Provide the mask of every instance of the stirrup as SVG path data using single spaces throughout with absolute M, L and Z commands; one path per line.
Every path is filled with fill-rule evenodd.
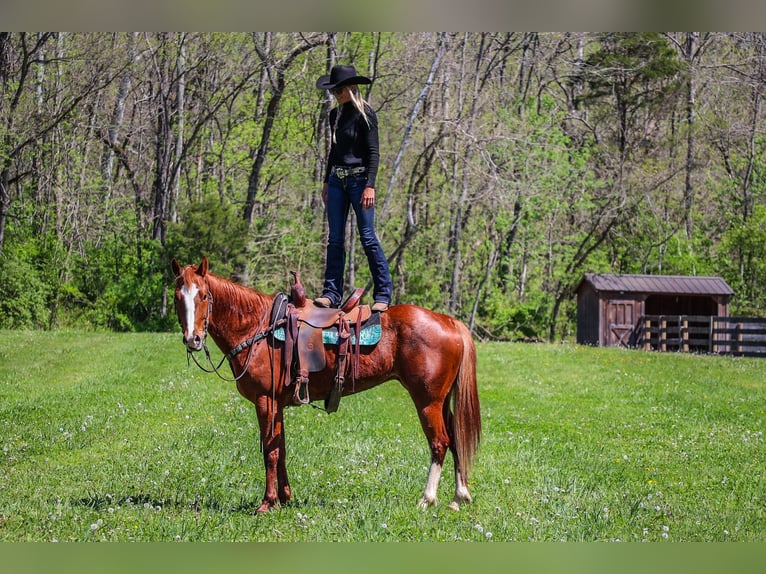
M 301 405 L 310 403 L 310 399 L 308 385 L 308 377 L 298 376 L 295 381 L 295 387 L 293 399 L 294 400 L 294 404 Z
M 371 308 L 372 313 L 373 312 L 384 312 L 388 310 L 390 305 L 386 302 L 380 301 L 374 303 Z

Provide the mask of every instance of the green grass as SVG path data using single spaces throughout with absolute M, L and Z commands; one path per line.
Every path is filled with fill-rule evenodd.
M 395 381 L 343 401 L 333 416 L 306 406 L 287 411 L 288 468 L 295 500 L 269 515 L 254 515 L 263 493 L 263 471 L 254 408 L 228 383 L 188 365 L 178 334 L 132 334 L 3 331 L 0 352 L 0 541 L 176 541 L 453 541 L 764 541 L 766 529 L 766 483 L 764 437 L 766 398 L 763 360 L 596 349 L 565 345 L 480 344 L 478 371 L 484 421 L 483 442 L 470 483 L 475 502 L 454 513 L 447 508 L 454 486 L 449 459 L 439 490 L 441 505 L 421 512 L 416 507 L 427 478 L 429 455 L 412 403 Z

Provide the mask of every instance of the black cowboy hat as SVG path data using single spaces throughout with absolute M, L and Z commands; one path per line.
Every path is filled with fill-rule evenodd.
M 327 90 L 348 85 L 369 84 L 373 82 L 368 78 L 357 74 L 355 67 L 352 65 L 335 65 L 331 70 L 331 74 L 321 76 L 316 83 L 317 88 Z

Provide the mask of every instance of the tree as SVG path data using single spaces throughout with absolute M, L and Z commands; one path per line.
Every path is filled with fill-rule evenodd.
M 324 34 L 308 36 L 300 35 L 301 42 L 283 55 L 278 54 L 278 47 L 271 45 L 271 36 L 268 32 L 261 39 L 257 34 L 253 36 L 254 45 L 266 73 L 262 75 L 259 93 L 266 93 L 266 84 L 271 95 L 267 104 L 260 140 L 253 156 L 253 161 L 248 182 L 244 211 L 244 218 L 252 227 L 257 210 L 257 197 L 260 189 L 263 167 L 268 153 L 274 126 L 287 82 L 286 76 L 287 72 L 299 56 L 320 45 L 327 43 L 331 37 Z
M 652 119 L 680 89 L 679 75 L 684 68 L 665 38 L 657 33 L 607 33 L 598 35 L 599 47 L 584 60 L 581 67 L 573 76 L 573 82 L 584 82 L 588 88 L 575 103 L 591 107 L 601 100 L 608 100 L 613 107 L 616 121 L 607 123 L 605 133 L 610 135 L 617 148 L 620 164 L 624 166 L 627 156 L 634 148 L 634 144 L 646 135 L 646 129 L 637 131 L 637 127 L 651 128 L 648 124 Z M 606 118 L 596 117 L 601 121 Z

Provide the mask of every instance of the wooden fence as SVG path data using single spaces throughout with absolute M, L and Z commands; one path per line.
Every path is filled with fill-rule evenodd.
M 766 357 L 766 318 L 676 315 L 649 315 L 641 318 L 637 324 L 631 340 L 633 346 L 647 350 L 694 352 L 702 352 L 743 356 Z

